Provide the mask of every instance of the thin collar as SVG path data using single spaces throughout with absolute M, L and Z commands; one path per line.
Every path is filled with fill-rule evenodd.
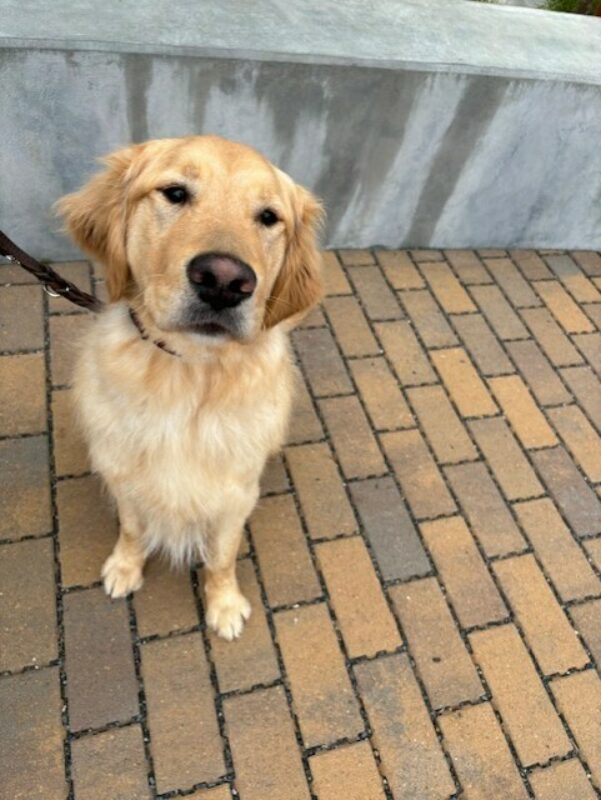
M 129 315 L 132 322 L 137 329 L 142 339 L 149 341 L 165 352 L 176 357 L 181 357 L 180 354 L 172 350 L 161 340 L 152 339 L 144 328 L 139 318 L 132 308 L 128 306 Z

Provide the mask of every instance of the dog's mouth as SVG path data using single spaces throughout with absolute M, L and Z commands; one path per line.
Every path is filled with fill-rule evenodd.
M 223 336 L 231 337 L 233 335 L 231 331 L 223 325 L 216 322 L 206 322 L 204 323 L 196 323 L 189 327 L 193 332 L 212 337 Z

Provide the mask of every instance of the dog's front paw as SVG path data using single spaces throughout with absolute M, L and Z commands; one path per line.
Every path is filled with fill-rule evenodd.
M 127 561 L 113 553 L 106 561 L 102 569 L 101 575 L 106 593 L 112 598 L 119 598 L 137 590 L 142 586 L 143 581 L 142 568 L 138 565 L 131 562 Z
M 239 636 L 243 629 L 244 623 L 251 615 L 251 606 L 247 599 L 240 593 L 235 594 L 228 592 L 220 596 L 214 597 L 209 601 L 206 616 L 207 625 L 222 638 L 231 641 Z

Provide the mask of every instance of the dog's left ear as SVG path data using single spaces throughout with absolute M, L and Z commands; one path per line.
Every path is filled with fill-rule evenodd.
M 303 318 L 310 309 L 319 302 L 323 292 L 321 275 L 322 261 L 317 239 L 319 229 L 324 217 L 323 205 L 308 191 L 299 185 L 293 185 L 294 228 L 289 242 L 283 264 L 277 277 L 266 306 L 264 327 L 270 328 L 285 320 L 291 328 Z

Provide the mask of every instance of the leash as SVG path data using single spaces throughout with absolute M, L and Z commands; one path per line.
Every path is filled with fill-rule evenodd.
M 41 263 L 19 248 L 5 233 L 0 230 L 0 255 L 5 256 L 9 261 L 17 264 L 35 276 L 43 285 L 44 290 L 51 296 L 60 296 L 81 307 L 96 312 L 100 311 L 104 305 L 100 300 L 83 291 L 73 284 L 63 278 L 48 266 Z

